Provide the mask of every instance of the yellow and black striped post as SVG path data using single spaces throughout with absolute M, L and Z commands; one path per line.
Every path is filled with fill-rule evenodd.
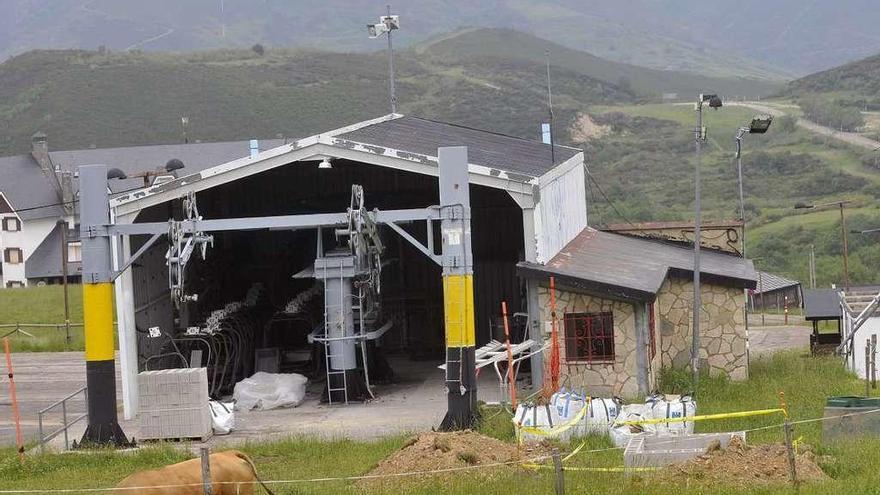
M 478 416 L 476 405 L 477 395 L 475 359 L 475 344 L 473 274 L 473 261 L 471 245 L 471 237 L 468 163 L 466 147 L 446 147 L 438 149 L 441 214 L 442 254 L 445 338 L 446 344 L 446 385 L 449 410 L 440 426 L 442 430 L 466 429 L 473 426 Z
M 87 165 L 79 168 L 80 194 L 80 234 L 82 245 L 82 264 L 83 306 L 89 423 L 80 443 L 80 447 L 103 445 L 127 446 L 131 444 L 118 424 L 114 354 L 113 301 L 113 274 L 111 266 L 110 236 L 107 230 L 109 222 L 109 202 L 107 184 L 107 167 L 103 165 Z

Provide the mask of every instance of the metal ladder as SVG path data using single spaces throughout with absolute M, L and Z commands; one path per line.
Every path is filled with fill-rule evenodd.
M 344 404 L 349 404 L 348 396 L 347 377 L 346 370 L 334 370 L 331 365 L 332 358 L 341 358 L 344 356 L 334 355 L 331 354 L 333 336 L 328 317 L 331 311 L 331 307 L 336 307 L 341 314 L 344 310 L 344 303 L 342 299 L 343 295 L 340 293 L 340 300 L 338 306 L 331 306 L 329 303 L 329 298 L 327 286 L 327 270 L 326 265 L 323 268 L 324 300 L 324 330 L 325 364 L 327 387 L 327 394 L 328 404 L 333 405 L 334 403 L 333 396 L 335 392 L 343 392 Z M 333 387 L 333 382 L 332 377 L 335 375 L 342 375 L 342 387 Z M 340 272 L 340 281 L 343 275 Z

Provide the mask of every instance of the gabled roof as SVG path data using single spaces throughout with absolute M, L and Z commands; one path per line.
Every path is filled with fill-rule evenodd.
M 480 165 L 497 170 L 522 174 L 532 178 L 537 177 L 578 154 L 580 149 L 556 145 L 554 158 L 549 144 L 473 128 L 411 116 L 402 116 L 380 122 L 348 132 L 336 135 L 338 138 L 431 156 L 435 156 L 438 146 L 468 146 L 468 159 L 471 164 Z
M 39 166 L 30 155 L 16 155 L 18 156 L 0 157 L 0 190 L 4 195 L 13 209 L 18 210 L 18 215 L 24 220 L 49 217 L 60 217 L 65 214 L 62 206 L 54 206 L 43 208 L 29 209 L 36 206 L 53 205 L 60 201 L 52 182 L 53 178 L 44 174 Z
M 471 183 L 493 187 L 531 196 L 534 187 L 542 180 L 551 180 L 554 174 L 580 164 L 584 155 L 580 149 L 556 146 L 555 160 L 551 164 L 550 147 L 543 143 L 466 127 L 396 114 L 391 114 L 301 139 L 264 151 L 253 157 L 244 157 L 214 166 L 197 173 L 191 173 L 169 182 L 117 195 L 110 202 L 121 216 L 133 214 L 144 208 L 179 197 L 187 193 L 200 191 L 267 170 L 297 162 L 317 161 L 327 157 L 336 158 L 434 176 L 438 176 L 437 147 L 468 145 L 468 158 Z
M 58 277 L 62 277 L 62 249 L 61 245 L 63 224 L 57 224 L 53 229 L 27 259 L 25 267 L 25 275 L 27 279 Z M 81 276 L 81 262 L 68 262 L 68 276 Z M 68 242 L 77 241 L 79 229 L 68 230 Z
M 767 272 L 758 272 L 758 279 L 760 283 L 755 292 L 756 294 L 773 292 L 773 291 L 801 285 L 799 281 L 792 280 L 778 275 Z
M 249 141 L 153 145 L 49 152 L 52 162 L 66 172 L 76 172 L 80 165 L 103 164 L 120 169 L 129 174 L 161 167 L 171 158 L 179 158 L 186 166 L 179 174 L 194 173 L 216 165 L 249 155 Z M 0 192 L 4 193 L 15 210 L 23 210 L 18 214 L 25 220 L 38 218 L 59 217 L 64 215 L 63 207 L 57 206 L 28 210 L 28 208 L 59 203 L 60 199 L 52 184 L 52 178 L 44 174 L 35 160 L 29 154 L 0 157 Z M 142 187 L 142 179 L 110 180 L 110 187 L 115 192 Z M 259 141 L 260 150 L 265 150 L 285 144 L 280 138 Z M 73 180 L 74 189 L 78 186 L 78 181 Z
M 561 283 L 629 299 L 652 301 L 669 274 L 693 275 L 693 250 L 684 246 L 586 228 L 545 265 L 523 262 L 519 263 L 518 270 L 523 276 L 536 277 L 557 276 Z M 755 287 L 756 273 L 751 261 L 730 254 L 704 249 L 701 253 L 701 272 L 703 279 L 709 282 L 747 288 Z

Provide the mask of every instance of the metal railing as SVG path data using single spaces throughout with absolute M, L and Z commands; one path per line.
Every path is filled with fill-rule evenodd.
M 70 449 L 68 431 L 69 427 L 74 425 L 84 419 L 88 418 L 87 406 L 88 400 L 88 395 L 87 386 L 81 388 L 38 412 L 38 424 L 40 449 L 41 453 L 45 453 L 45 444 L 63 432 L 64 437 L 65 451 Z M 44 435 L 43 418 L 48 412 L 61 405 L 62 415 L 62 426 L 48 435 Z M 86 405 L 86 412 L 68 422 L 68 413 L 67 402 L 80 394 L 83 394 L 83 400 Z

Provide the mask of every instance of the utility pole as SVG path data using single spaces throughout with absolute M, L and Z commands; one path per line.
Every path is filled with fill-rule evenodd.
M 67 234 L 68 226 L 66 220 L 60 219 L 57 224 L 61 232 L 61 260 L 62 278 L 64 298 L 65 329 L 66 343 L 69 347 L 70 341 L 70 324 L 69 305 L 68 282 L 68 245 Z
M 107 173 L 107 167 L 103 165 L 86 165 L 79 167 L 81 220 L 83 307 L 88 404 L 88 425 L 79 446 L 84 447 L 107 445 L 128 446 L 132 445 L 118 424 L 113 325 L 113 292 L 110 239 L 107 229 L 110 219 Z
M 692 342 L 691 352 L 694 394 L 696 393 L 699 380 L 700 334 L 701 298 L 700 274 L 701 268 L 701 171 L 701 159 L 703 134 L 702 109 L 703 98 L 702 94 L 697 104 L 695 136 L 695 142 L 696 160 L 694 177 L 695 205 L 694 236 L 693 283 Z
M 810 246 L 809 265 L 810 285 L 811 289 L 815 289 L 816 285 L 815 262 L 815 255 L 814 246 L 812 243 Z
M 845 202 L 838 202 L 841 219 L 842 238 L 843 246 L 843 257 L 844 275 L 845 289 L 848 293 L 850 289 L 850 280 L 848 268 L 848 244 L 846 222 L 844 211 Z

